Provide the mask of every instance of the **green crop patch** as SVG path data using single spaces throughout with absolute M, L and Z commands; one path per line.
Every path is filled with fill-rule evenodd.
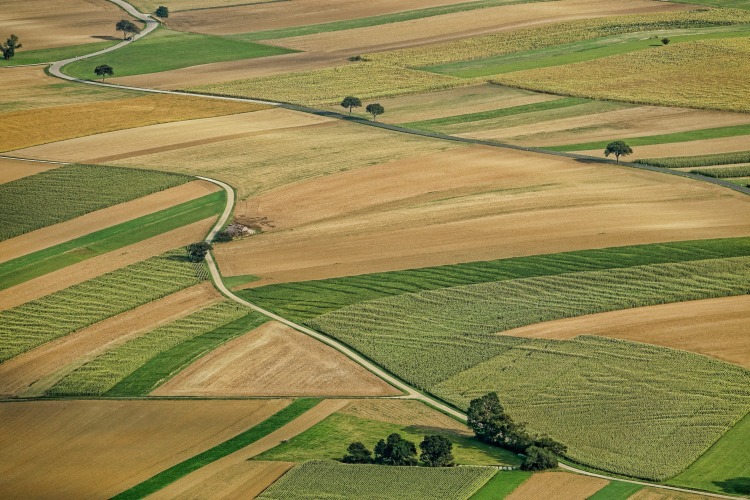
M 637 163 L 666 168 L 683 168 L 707 166 L 720 165 L 727 165 L 745 163 L 750 163 L 750 151 L 723 153 L 693 156 L 673 157 L 651 158 L 635 160 Z
M 503 472 L 499 472 L 478 491 L 471 498 L 471 500 L 501 500 L 511 493 L 531 476 L 532 473 L 527 471 L 507 471 Z
M 707 169 L 695 169 L 690 172 L 710 177 L 719 178 L 729 178 L 746 177 L 750 176 L 750 165 Z
M 89 165 L 66 165 L 0 185 L 0 197 L 3 201 L 0 211 L 0 241 L 8 239 L 50 225 L 72 219 L 90 212 L 128 201 L 188 182 L 192 179 L 186 175 L 126 168 Z
M 637 492 L 643 488 L 643 485 L 618 481 L 611 481 L 610 483 L 590 497 L 586 500 L 626 500 L 632 497 Z
M 18 50 L 11 60 L 0 59 L 0 67 L 5 66 L 10 66 L 49 63 L 93 53 L 111 46 L 119 42 L 117 41 L 104 41 L 95 43 L 62 47 L 34 50 Z
M 294 467 L 257 498 L 264 500 L 294 498 L 363 498 L 383 500 L 432 500 L 437 498 L 466 499 L 479 489 L 496 473 L 495 469 L 482 467 L 433 468 L 419 467 L 405 467 L 370 465 L 349 465 L 331 461 L 310 461 Z

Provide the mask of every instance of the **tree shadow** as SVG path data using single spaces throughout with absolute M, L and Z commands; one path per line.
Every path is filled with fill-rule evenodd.
M 121 37 L 113 36 L 93 35 L 90 37 L 94 38 L 109 41 L 122 40 L 122 38 Z
M 715 481 L 712 483 L 721 488 L 724 492 L 734 494 L 750 494 L 750 477 L 740 477 L 736 478 L 728 479 L 724 481 Z

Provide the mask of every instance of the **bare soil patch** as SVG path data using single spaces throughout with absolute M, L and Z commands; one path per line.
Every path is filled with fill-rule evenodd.
M 80 217 L 44 228 L 7 240 L 0 242 L 0 263 L 89 234 L 93 232 L 159 211 L 212 193 L 222 189 L 216 185 L 205 181 L 194 181 L 131 201 L 86 214 Z M 21 162 L 30 165 L 44 165 L 28 162 Z
M 276 322 L 269 322 L 244 335 L 229 342 L 203 357 L 155 390 L 151 395 L 160 396 L 205 396 L 214 397 L 237 396 L 375 396 L 400 395 L 400 392 L 334 349 L 302 333 Z
M 547 155 L 485 147 L 470 147 L 409 158 L 282 187 L 251 199 L 237 208 L 237 217 L 267 217 L 276 227 L 241 241 L 218 246 L 215 253 L 226 276 L 252 274 L 264 278 L 249 286 L 275 282 L 293 281 L 594 248 L 706 238 L 745 236 L 750 233 L 750 221 L 746 216 L 750 202 L 746 196 L 710 184 L 628 168 L 591 163 Z
M 645 488 L 640 490 L 627 500 L 711 500 L 713 497 L 697 494 L 654 488 Z
M 78 263 L 0 291 L 0 310 L 9 309 L 109 272 L 163 253 L 169 250 L 195 242 L 205 237 L 215 220 L 214 216 L 119 249 Z
M 570 339 L 580 335 L 597 335 L 659 345 L 699 353 L 750 368 L 750 331 L 747 326 L 750 322 L 750 295 L 668 304 L 616 311 L 536 324 L 504 332 L 505 336 L 554 339 Z
M 142 334 L 181 317 L 186 316 L 211 303 L 220 300 L 221 296 L 209 281 L 194 286 L 100 322 L 15 357 L 0 365 L 0 396 L 9 397 L 21 395 L 25 397 L 39 396 L 73 370 L 102 353 L 126 342 Z
M 563 500 L 585 500 L 608 484 L 609 480 L 564 472 L 541 472 L 534 474 L 509 495 L 505 498 L 509 500 L 536 500 L 542 498 L 553 498 Z
M 643 158 L 650 158 L 680 156 L 693 156 L 718 153 L 741 151 L 746 151 L 750 144 L 750 136 L 738 136 L 732 137 L 663 144 L 647 146 L 640 146 L 633 149 L 634 153 L 626 159 L 633 160 Z M 581 153 L 596 156 L 602 156 L 602 151 L 597 150 L 581 151 Z
M 108 498 L 176 464 L 226 440 L 262 421 L 288 404 L 289 400 L 249 400 L 243 401 L 45 401 L 0 403 L 0 417 L 4 431 L 0 437 L 0 447 L 6 453 L 0 465 L 0 496 L 7 498 Z
M 58 167 L 61 165 L 53 164 L 39 163 L 24 161 L 6 159 L 0 158 L 0 183 L 4 183 L 28 176 Z

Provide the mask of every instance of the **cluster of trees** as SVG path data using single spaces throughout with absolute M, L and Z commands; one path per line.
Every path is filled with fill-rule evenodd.
M 484 442 L 505 448 L 526 456 L 520 469 L 527 470 L 543 470 L 557 467 L 558 463 L 557 457 L 563 455 L 567 450 L 566 446 L 548 436 L 531 435 L 525 428 L 525 424 L 515 422 L 506 412 L 499 399 L 498 394 L 494 392 L 471 401 L 468 411 L 468 425 L 474 432 L 477 438 Z
M 140 33 L 141 29 L 137 26 L 130 20 L 122 19 L 116 23 L 116 31 L 123 31 L 123 39 L 127 39 L 129 35 L 130 36 Z
M 5 60 L 10 60 L 15 54 L 16 50 L 22 47 L 22 45 L 19 41 L 19 37 L 12 33 L 9 38 L 0 47 L 1 52 L 2 50 L 2 55 Z
M 446 437 L 439 435 L 426 435 L 419 446 L 421 452 L 418 462 L 415 443 L 407 440 L 397 433 L 392 433 L 385 440 L 381 439 L 374 448 L 374 455 L 362 442 L 354 442 L 350 444 L 342 460 L 344 463 L 357 464 L 365 464 L 372 463 L 384 465 L 405 466 L 417 466 L 420 460 L 425 466 L 434 467 L 451 467 L 455 465 L 452 453 L 452 443 Z
M 353 108 L 362 106 L 362 102 L 359 98 L 352 96 L 348 96 L 344 98 L 340 104 L 343 107 L 349 109 L 349 114 L 351 115 Z M 376 121 L 377 116 L 383 114 L 385 111 L 384 107 L 378 103 L 374 103 L 366 105 L 366 111 L 373 116 L 373 120 Z

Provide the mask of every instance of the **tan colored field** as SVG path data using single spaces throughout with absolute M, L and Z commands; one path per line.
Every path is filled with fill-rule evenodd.
M 627 157 L 627 161 L 642 158 L 671 157 L 674 156 L 688 156 L 728 152 L 745 151 L 750 148 L 750 136 L 737 136 L 732 137 L 663 144 L 647 146 L 640 146 L 633 149 L 633 155 Z M 581 151 L 581 153 L 596 156 L 603 156 L 602 151 L 596 150 Z
M 93 212 L 74 219 L 37 230 L 0 242 L 0 263 L 77 238 L 84 235 L 162 210 L 212 193 L 222 189 L 216 185 L 205 181 L 194 181 L 145 196 L 141 198 Z M 22 162 L 31 165 L 44 165 L 28 162 Z
M 3 432 L 0 436 L 0 449 L 4 449 L 4 458 L 0 463 L 0 495 L 4 498 L 108 498 L 174 465 L 230 438 L 267 418 L 288 404 L 289 400 L 247 400 L 243 401 L 45 401 L 0 403 L 0 419 L 3 423 Z
M 540 323 L 504 332 L 504 335 L 535 338 L 558 339 L 570 339 L 580 335 L 597 335 L 654 344 L 699 353 L 750 368 L 750 294 L 741 296 L 694 301 L 637 308 Z
M 245 3 L 259 4 L 277 0 L 184 0 L 170 0 L 169 4 L 170 20 L 174 14 L 180 11 L 195 9 L 201 9 L 225 7 Z M 139 8 L 140 12 L 153 12 L 164 3 L 163 0 L 133 0 L 129 3 Z
M 116 250 L 63 268 L 0 291 L 0 310 L 9 309 L 109 272 L 163 253 L 169 250 L 189 244 L 204 238 L 210 229 L 216 218 L 212 217 L 182 227 Z
M 217 116 L 236 114 L 268 109 L 268 106 L 255 104 L 175 95 L 156 94 L 144 96 L 98 102 L 58 106 L 39 109 L 16 111 L 0 114 L 0 127 L 5 131 L 0 137 L 0 151 L 23 148 L 68 139 L 124 129 L 134 128 L 157 124 Z
M 640 490 L 627 500 L 711 500 L 713 497 L 697 494 L 688 493 L 655 488 L 645 488 Z
M 473 435 L 471 431 L 463 424 L 416 400 L 394 399 L 361 399 L 352 401 L 337 413 L 350 415 L 365 419 L 410 426 L 416 425 L 450 430 L 463 435 Z
M 553 497 L 557 500 L 585 500 L 607 485 L 609 481 L 598 478 L 564 472 L 541 472 L 534 474 L 505 498 L 509 500 L 534 500 Z
M 15 160 L 0 158 L 0 184 L 12 181 L 24 177 L 59 167 L 61 165 L 55 164 L 49 164 Z
M 259 396 L 373 396 L 400 395 L 400 392 L 334 349 L 298 331 L 276 322 L 269 322 L 246 334 L 227 343 L 201 358 L 154 391 L 153 396 L 206 396 L 210 397 Z
M 256 468 L 248 467 L 247 463 L 265 463 L 263 462 L 247 462 L 250 458 L 254 457 L 303 432 L 345 406 L 349 401 L 340 399 L 323 401 L 293 421 L 244 448 L 210 464 L 184 477 L 153 494 L 149 499 L 156 500 L 178 498 L 204 498 L 197 493 L 223 487 L 223 478 L 231 477 L 235 470 L 240 474 L 231 481 L 248 481 L 254 475 L 259 473 Z M 263 481 L 270 484 L 274 479 L 272 469 L 267 476 L 263 476 Z M 242 497 L 248 499 L 249 495 Z
M 119 38 L 114 25 L 121 19 L 128 19 L 135 21 L 113 3 L 93 0 L 26 0 L 17 2 L 3 2 L 3 15 L 2 26 L 3 32 L 18 34 L 24 50 L 34 50 L 98 42 L 111 37 Z
M 279 188 L 238 205 L 236 212 L 238 220 L 266 220 L 267 231 L 247 239 L 218 246 L 215 253 L 226 276 L 252 274 L 263 278 L 250 286 L 274 282 L 295 281 L 527 255 L 668 241 L 750 235 L 749 197 L 710 184 L 632 169 L 525 152 L 485 147 L 468 147 L 445 152 L 419 156 Z
M 0 364 L 0 396 L 9 397 L 21 395 L 28 397 L 39 396 L 73 370 L 105 351 L 112 349 L 146 332 L 191 313 L 220 299 L 220 295 L 209 281 L 199 284 L 105 320 L 43 345 Z

